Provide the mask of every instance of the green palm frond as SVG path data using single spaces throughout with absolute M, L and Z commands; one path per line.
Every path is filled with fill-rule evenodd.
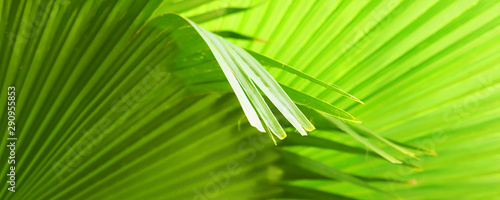
M 375 145 L 402 161 L 403 165 L 389 165 L 376 157 L 337 151 L 326 151 L 322 148 L 301 148 L 294 146 L 294 152 L 305 152 L 304 156 L 314 158 L 330 166 L 358 175 L 391 179 L 411 183 L 377 182 L 373 184 L 389 190 L 406 199 L 461 199 L 494 198 L 500 194 L 492 189 L 498 181 L 498 168 L 488 163 L 494 162 L 499 150 L 497 145 L 493 145 L 498 137 L 498 108 L 498 63 L 499 25 L 498 2 L 486 0 L 471 1 L 270 1 L 249 11 L 202 24 L 207 30 L 225 30 L 268 41 L 269 43 L 254 42 L 250 40 L 228 39 L 236 44 L 282 62 L 329 84 L 334 83 L 366 103 L 361 105 L 338 96 L 328 90 L 302 80 L 281 70 L 270 69 L 271 73 L 279 82 L 344 109 L 363 122 L 362 126 L 372 131 L 361 134 Z M 297 180 L 298 184 L 306 187 L 311 185 L 323 192 L 330 192 L 363 199 L 386 199 L 372 191 L 352 187 L 348 184 L 334 182 Z M 371 132 L 378 133 L 399 146 L 405 147 L 404 153 L 409 156 L 413 154 L 421 160 L 408 159 L 399 155 L 401 151 L 393 148 L 391 144 L 372 137 Z M 338 134 L 333 135 L 327 131 L 323 137 L 334 142 L 356 146 L 359 142 Z M 313 117 L 312 122 L 318 130 L 309 135 L 315 137 L 324 132 L 324 127 Z M 251 2 L 227 2 L 226 6 L 251 6 Z M 201 8 L 189 12 L 193 13 L 200 12 Z
M 193 25 L 207 43 L 222 69 L 224 73 L 240 102 L 251 124 L 262 132 L 265 132 L 264 126 L 260 123 L 259 116 L 265 124 L 265 128 L 270 130 L 277 138 L 283 139 L 287 136 L 260 94 L 259 90 L 261 90 L 290 122 L 302 135 L 307 135 L 306 131 L 313 131 L 314 127 L 291 100 L 279 85 L 263 67 L 259 62 L 242 49 L 207 31 L 194 24 Z
M 500 195 L 494 188 L 499 183 L 498 168 L 499 93 L 500 53 L 500 3 L 492 0 L 462 1 L 346 1 L 340 0 L 294 1 L 281 0 L 265 1 L 158 0 L 142 1 L 114 0 L 7 0 L 0 3 L 0 58 L 1 104 L 7 105 L 7 87 L 16 86 L 16 193 L 5 189 L 0 192 L 1 199 L 356 199 L 494 199 Z M 10 149 L 1 147 L 2 160 L 7 161 Z M 1 114 L 0 124 L 7 125 L 7 115 Z M 8 175 L 10 165 L 4 164 L 1 172 Z M 6 113 L 8 106 L 0 106 L 0 112 Z M 7 142 L 8 132 L 4 131 L 3 140 Z

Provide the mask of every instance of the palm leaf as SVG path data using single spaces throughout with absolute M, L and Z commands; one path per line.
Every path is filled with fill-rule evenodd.
M 498 86 L 500 33 L 499 2 L 486 0 L 474 1 L 271 1 L 254 2 L 192 0 L 138 1 L 111 0 L 101 1 L 11 1 L 0 2 L 0 74 L 2 87 L 1 102 L 6 105 L 8 86 L 16 85 L 16 170 L 16 193 L 1 191 L 2 199 L 269 199 L 277 198 L 299 199 L 384 199 L 393 196 L 415 199 L 491 199 L 500 195 L 493 187 L 498 184 L 498 132 Z M 317 129 L 307 138 L 294 134 L 274 146 L 269 138 L 247 123 L 282 139 L 289 132 Z M 2 147 L 2 160 L 8 160 L 8 149 Z M 219 31 L 226 40 L 205 30 Z M 7 124 L 7 116 L 1 115 L 0 124 Z M 2 172 L 7 175 L 9 165 L 3 165 Z M 340 121 L 362 121 L 363 125 Z M 401 163 L 395 166 L 382 158 Z M 196 24 L 171 12 L 201 23 Z
M 316 158 L 333 167 L 359 175 L 369 175 L 394 179 L 414 180 L 415 185 L 390 183 L 377 185 L 389 189 L 403 198 L 420 199 L 495 198 L 499 193 L 491 191 L 494 183 L 498 183 L 497 168 L 486 164 L 493 159 L 499 150 L 492 139 L 497 137 L 498 122 L 497 106 L 498 70 L 499 15 L 497 11 L 500 6 L 496 1 L 429 1 L 425 2 L 405 1 L 300 1 L 296 2 L 280 1 L 269 2 L 244 13 L 202 24 L 207 29 L 228 30 L 270 42 L 265 44 L 245 40 L 229 39 L 238 45 L 281 62 L 328 84 L 334 83 L 363 101 L 366 105 L 360 105 L 342 98 L 328 90 L 307 82 L 282 70 L 270 70 L 271 74 L 281 83 L 344 109 L 363 122 L 363 126 L 397 144 L 422 160 L 412 162 L 422 166 L 423 171 L 410 170 L 403 166 L 392 166 L 371 157 L 327 151 L 323 148 L 302 148 L 294 147 L 294 151 L 304 152 L 303 156 Z M 386 198 L 374 192 L 352 187 L 346 184 L 324 182 L 304 182 L 302 186 L 307 187 L 313 185 L 336 194 L 364 199 L 381 199 Z M 380 148 L 403 161 L 391 144 L 377 139 L 367 132 L 361 135 Z M 324 134 L 326 139 L 356 147 L 357 140 L 341 135 Z M 316 117 L 311 122 L 319 129 L 324 129 Z M 235 2 L 227 6 L 244 6 L 248 4 Z M 321 132 L 312 132 L 310 136 L 317 136 Z M 438 156 L 418 155 L 422 153 Z M 464 151 L 465 146 L 471 147 Z

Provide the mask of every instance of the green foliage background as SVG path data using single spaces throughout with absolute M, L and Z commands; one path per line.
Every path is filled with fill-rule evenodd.
M 500 3 L 494 0 L 462 1 L 334 1 L 279 0 L 267 1 L 153 0 L 148 1 L 100 0 L 5 0 L 0 3 L 0 40 L 1 126 L 7 125 L 7 86 L 16 86 L 16 193 L 9 192 L 6 185 L 0 192 L 2 199 L 467 199 L 499 199 L 499 141 Z M 193 26 L 194 22 L 245 49 L 266 68 L 316 127 L 307 137 L 301 137 L 279 113 L 272 109 L 289 137 L 274 145 L 268 134 L 259 132 L 249 124 L 209 45 Z M 6 161 L 10 150 L 0 147 L 0 162 Z M 364 102 L 360 104 L 331 84 L 335 84 Z M 0 170 L 7 175 L 9 165 L 5 163 Z M 8 141 L 5 129 L 1 140 Z M 228 48 L 219 48 L 219 52 L 228 52 Z

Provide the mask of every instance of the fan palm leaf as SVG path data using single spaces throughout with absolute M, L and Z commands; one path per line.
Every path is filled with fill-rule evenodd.
M 5 189 L 0 195 L 4 199 L 314 199 L 494 199 L 500 195 L 494 188 L 498 181 L 498 90 L 500 26 L 500 3 L 488 0 L 470 1 L 284 1 L 259 1 L 161 0 L 141 1 L 109 0 L 103 1 L 59 0 L 7 1 L 0 2 L 0 72 L 2 92 L 0 101 L 7 105 L 7 87 L 16 87 L 16 177 L 15 193 Z M 1 148 L 1 160 L 9 160 L 9 149 Z M 9 119 L 3 114 L 0 120 L 3 128 Z M 10 165 L 2 165 L 2 173 L 8 174 Z M 8 106 L 1 106 L 0 111 L 6 114 Z M 7 142 L 8 132 L 4 132 L 3 139 Z

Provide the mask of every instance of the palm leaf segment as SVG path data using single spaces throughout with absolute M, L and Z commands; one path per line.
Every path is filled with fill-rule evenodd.
M 471 153 L 457 154 L 453 147 L 475 137 L 466 130 L 480 130 L 485 136 L 492 136 L 495 116 L 486 118 L 488 106 L 480 106 L 469 123 L 444 133 L 461 135 L 441 147 L 443 161 L 427 157 L 429 172 L 413 173 L 421 168 L 398 155 L 435 154 L 430 147 L 423 149 L 386 139 L 359 125 L 345 124 L 331 117 L 357 121 L 353 116 L 322 99 L 336 98 L 333 104 L 348 108 L 374 129 L 399 140 L 411 142 L 434 137 L 424 131 L 444 112 L 422 103 L 397 115 L 393 112 L 442 86 L 449 97 L 441 102 L 461 101 L 458 90 L 451 90 L 446 84 L 456 81 L 456 87 L 475 91 L 473 85 L 466 81 L 467 73 L 484 74 L 497 72 L 498 44 L 498 4 L 493 1 L 467 2 L 389 2 L 374 1 L 356 4 L 345 1 L 287 2 L 287 7 L 273 0 L 255 9 L 220 9 L 212 13 L 213 4 L 195 8 L 210 1 L 189 0 L 176 2 L 89 1 L 60 1 L 40 7 L 41 1 L 3 1 L 0 31 L 7 34 L 1 39 L 2 86 L 14 85 L 20 90 L 18 106 L 18 127 L 30 127 L 19 132 L 19 166 L 24 172 L 18 175 L 20 193 L 1 192 L 2 197 L 18 199 L 57 198 L 158 198 L 162 193 L 166 199 L 190 198 L 215 181 L 208 173 L 226 170 L 231 160 L 244 164 L 253 151 L 238 152 L 253 134 L 252 129 L 231 121 L 240 109 L 229 96 L 206 92 L 235 90 L 239 84 L 241 100 L 255 94 L 256 102 L 249 100 L 243 107 L 252 125 L 278 135 L 281 128 L 273 119 L 266 122 L 254 105 L 261 102 L 258 82 L 249 75 L 262 68 L 250 67 L 249 63 L 268 67 L 286 93 L 313 122 L 317 129 L 315 136 L 297 138 L 292 135 L 282 143 L 282 156 L 277 156 L 268 143 L 262 143 L 263 156 L 230 175 L 233 182 L 216 195 L 219 199 L 284 197 L 333 199 L 368 198 L 387 198 L 388 193 L 369 185 L 384 183 L 381 187 L 400 195 L 426 199 L 470 195 L 469 190 L 478 189 L 474 197 L 487 198 L 497 194 L 486 186 L 496 181 L 496 176 L 483 176 L 498 169 L 491 162 L 488 152 L 495 152 L 495 145 L 467 146 Z M 249 49 L 256 63 L 237 47 L 205 31 L 176 15 L 162 15 L 169 12 L 184 12 L 209 30 L 228 29 L 236 23 L 241 25 L 233 31 L 298 48 L 273 48 L 241 34 L 227 34 L 247 40 L 234 42 Z M 101 152 L 90 157 L 72 156 L 73 150 L 87 140 L 85 131 L 109 123 L 118 129 L 103 131 L 102 142 L 108 146 L 91 146 Z M 336 91 L 349 98 L 357 100 L 337 87 L 306 75 L 300 71 L 339 83 L 370 102 L 364 109 L 333 96 L 330 91 Z M 406 73 L 404 67 L 384 68 L 384 58 L 398 58 L 405 48 L 409 51 L 389 65 L 400 66 L 414 55 L 425 52 L 422 63 Z M 255 20 L 259 13 L 275 13 L 273 19 L 263 24 L 265 28 L 278 27 L 277 31 L 264 32 L 250 26 L 244 20 Z M 132 95 L 144 90 L 144 83 L 151 80 L 151 72 L 157 65 L 165 67 L 157 71 L 161 76 L 158 86 L 152 88 L 141 98 Z M 430 34 L 419 46 L 398 46 L 402 40 L 417 31 Z M 298 14 L 309 28 L 297 29 L 297 22 L 278 23 L 284 11 Z M 233 75 L 238 84 L 228 85 L 230 74 L 220 70 L 222 65 L 231 61 L 240 65 L 226 67 L 239 70 L 244 76 Z M 220 42 L 228 57 L 216 58 L 210 44 L 200 33 Z M 52 14 L 43 16 L 46 23 L 36 29 L 22 22 L 40 12 Z M 445 168 L 438 164 L 451 159 L 469 170 L 473 166 L 492 166 L 476 171 Z M 451 70 L 457 75 L 447 79 L 438 78 L 442 70 L 430 77 L 426 66 Z M 443 184 L 429 192 L 429 182 L 458 179 L 457 185 Z M 342 47 L 324 48 L 329 44 L 349 44 L 350 38 L 358 44 L 341 52 Z M 477 164 L 467 160 L 457 161 L 457 156 L 466 156 L 483 151 L 482 156 L 476 156 Z M 349 37 L 360 27 L 386 27 L 367 29 L 366 37 Z M 497 95 L 482 95 L 481 105 L 494 105 Z M 345 67 L 331 68 L 323 62 L 333 57 L 338 64 L 356 63 Z M 366 23 L 367 15 L 376 10 L 381 16 L 376 24 Z M 307 129 L 300 117 L 289 110 L 298 123 L 287 120 L 299 130 Z M 441 51 L 428 51 L 424 48 L 439 41 L 446 48 Z M 254 52 L 259 52 L 293 64 L 297 70 Z M 449 37 L 445 37 L 464 24 L 468 31 Z M 62 181 L 52 170 L 55 163 L 65 165 L 60 169 Z M 354 141 L 368 145 L 376 154 L 368 153 Z M 494 88 L 496 80 L 486 81 L 483 90 Z M 416 188 L 412 185 L 420 176 L 437 178 L 420 181 Z M 430 25 L 425 29 L 418 29 L 434 19 L 444 23 Z M 455 64 L 462 66 L 475 66 L 472 71 L 454 68 Z M 426 109 L 431 115 L 414 115 L 416 110 Z M 113 111 L 113 104 L 125 109 L 127 114 Z M 281 30 L 292 30 L 303 39 L 290 39 L 291 32 Z M 173 188 L 178 191 L 167 195 L 160 191 Z M 221 17 L 240 11 L 246 11 L 231 18 Z M 458 188 L 466 193 L 435 192 L 454 190 Z M 211 146 L 212 142 L 228 144 L 215 148 Z M 384 35 L 382 40 L 369 40 L 376 35 Z M 134 97 L 133 101 L 117 101 L 128 96 Z M 389 166 L 383 159 L 403 165 Z M 478 187 L 460 187 L 471 183 L 478 183 Z M 282 12 L 267 12 L 279 8 L 288 7 Z M 192 149 L 211 149 L 199 154 Z M 164 170 L 180 160 L 183 164 Z M 189 126 L 194 119 L 200 122 L 197 126 Z M 271 180 L 272 184 L 265 188 L 257 187 L 265 184 Z M 19 34 L 26 30 L 35 31 L 28 35 Z M 371 63 L 380 63 L 379 68 L 371 68 Z M 438 103 L 432 94 L 427 100 Z M 139 157 L 133 152 L 149 152 Z M 415 21 L 400 23 L 399 18 Z M 396 121 L 404 116 L 410 116 L 408 120 Z M 359 60 L 346 59 L 355 54 Z M 360 45 L 368 51 L 356 51 Z M 459 17 L 448 20 L 451 13 Z M 200 108 L 213 108 L 203 113 Z M 171 156 L 164 156 L 163 152 L 172 152 Z M 142 189 L 139 193 L 127 188 Z M 271 115 L 279 122 L 281 116 Z M 441 63 L 456 63 L 444 67 Z M 146 168 L 140 163 L 152 163 Z M 304 54 L 293 57 L 299 50 Z M 438 127 L 450 126 L 451 121 Z M 248 113 L 255 111 L 252 120 Z M 193 143 L 192 137 L 200 139 Z

